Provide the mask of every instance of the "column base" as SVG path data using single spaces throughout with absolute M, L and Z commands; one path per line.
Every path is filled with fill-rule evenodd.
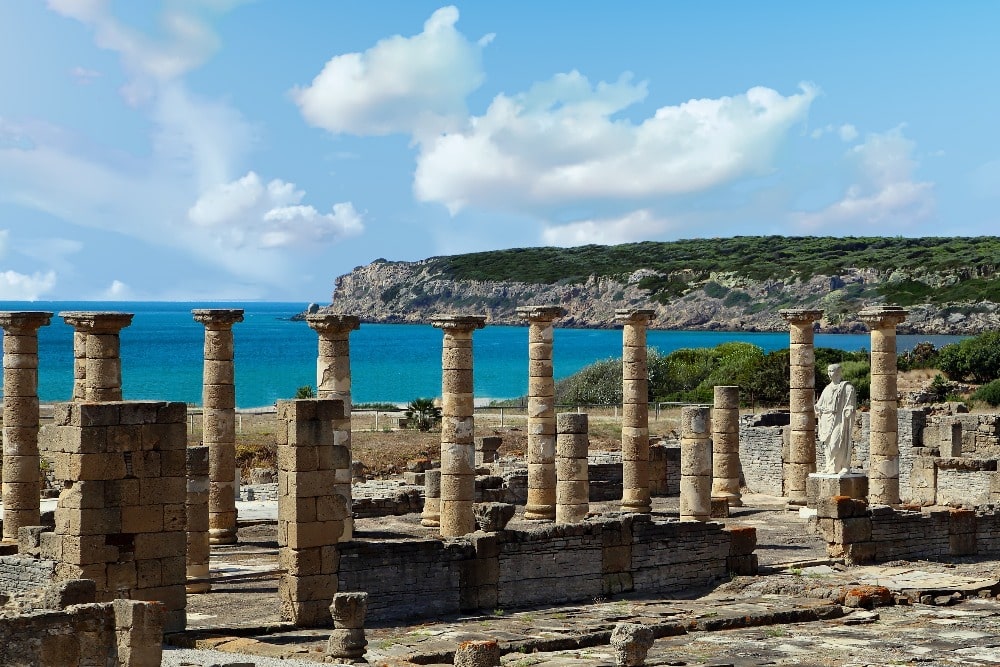
M 238 541 L 236 530 L 235 528 L 227 528 L 223 529 L 210 529 L 209 534 L 209 544 L 214 545 L 221 545 L 236 544 Z
M 741 507 L 744 505 L 742 501 L 741 495 L 729 492 L 730 493 L 713 491 L 711 496 L 713 499 L 718 498 L 725 498 L 729 507 Z
M 526 505 L 524 516 L 524 520 L 545 521 L 555 521 L 556 510 L 554 505 Z
M 811 473 L 807 479 L 807 507 L 816 508 L 818 501 L 822 498 L 838 496 L 845 496 L 855 499 L 864 499 L 868 496 L 869 486 L 869 479 L 867 475 L 860 472 L 849 472 L 845 473 Z
M 648 514 L 652 512 L 652 508 L 650 503 L 647 503 L 623 501 L 620 507 L 621 511 L 624 512 Z
M 210 578 L 210 571 L 209 564 L 205 563 L 204 564 L 192 565 L 187 565 L 187 576 L 188 580 L 206 580 Z M 209 592 L 211 589 L 211 583 L 207 581 L 197 581 L 190 583 L 186 583 L 185 587 L 188 594 L 196 594 Z

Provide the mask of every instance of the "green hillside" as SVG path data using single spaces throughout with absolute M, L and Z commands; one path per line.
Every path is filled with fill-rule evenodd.
M 624 276 L 640 269 L 650 269 L 661 275 L 644 278 L 640 284 L 655 301 L 665 302 L 705 283 L 711 273 L 728 273 L 754 280 L 806 280 L 816 275 L 837 276 L 849 268 L 876 270 L 883 279 L 874 293 L 898 304 L 986 301 L 1000 302 L 1000 237 L 955 238 L 951 237 L 906 238 L 866 237 L 795 237 L 771 236 L 681 240 L 673 242 L 647 242 L 610 246 L 591 245 L 572 248 L 523 248 L 431 258 L 427 268 L 444 278 L 479 281 L 508 281 L 543 284 L 583 282 L 588 276 Z

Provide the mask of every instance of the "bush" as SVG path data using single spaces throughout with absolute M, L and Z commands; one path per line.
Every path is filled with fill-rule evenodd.
M 428 431 L 441 420 L 442 416 L 440 408 L 434 405 L 434 400 L 431 398 L 416 398 L 410 402 L 405 412 L 406 419 L 411 427 L 421 431 Z
M 960 342 L 943 346 L 938 355 L 938 366 L 951 380 L 960 381 L 970 380 L 979 383 L 986 383 L 1000 377 L 1000 332 L 987 332 Z
M 981 401 L 992 407 L 1000 406 L 1000 379 L 996 379 L 982 386 L 971 395 L 974 400 Z
M 300 386 L 296 391 L 294 398 L 297 399 L 309 399 L 315 397 L 315 392 L 312 386 L 306 385 L 304 386 Z

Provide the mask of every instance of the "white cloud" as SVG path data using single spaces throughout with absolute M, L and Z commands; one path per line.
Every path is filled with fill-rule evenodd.
M 133 290 L 125 283 L 119 280 L 115 279 L 101 295 L 98 300 L 103 300 L 120 301 L 131 300 L 134 296 Z
M 207 230 L 222 243 L 238 247 L 249 245 L 259 248 L 279 248 L 288 246 L 320 244 L 359 234 L 363 231 L 363 219 L 350 202 L 334 204 L 331 213 L 322 214 L 312 206 L 300 204 L 306 194 L 293 184 L 276 179 L 264 185 L 257 174 L 251 171 L 238 180 L 217 186 L 201 196 L 188 212 L 188 219 Z
M 0 272 L 0 300 L 21 301 L 35 301 L 53 289 L 56 284 L 56 275 L 54 271 L 43 272 L 36 272 L 30 275 L 20 273 L 10 270 Z
M 859 134 L 855 126 L 851 124 L 843 124 L 838 129 L 838 134 L 842 141 L 851 142 L 855 140 L 859 135 Z
M 650 239 L 675 227 L 675 223 L 663 218 L 659 218 L 646 208 L 629 213 L 622 218 L 579 221 L 563 225 L 547 226 L 542 233 L 543 240 L 546 245 L 565 247 L 592 244 L 613 245 Z
M 755 87 L 740 95 L 715 99 L 694 99 L 679 105 L 660 107 L 652 116 L 636 124 L 615 116 L 646 97 L 646 83 L 634 84 L 627 74 L 614 83 L 600 83 L 594 86 L 578 72 L 570 72 L 534 86 L 529 92 L 512 97 L 498 95 L 483 116 L 471 118 L 465 130 L 428 138 L 421 146 L 414 184 L 417 199 L 444 204 L 454 213 L 468 206 L 524 210 L 596 199 L 629 200 L 700 192 L 738 178 L 770 171 L 772 156 L 791 125 L 803 120 L 818 91 L 813 85 L 801 84 L 799 93 L 785 96 L 769 88 Z
M 86 85 L 94 82 L 94 81 L 102 76 L 101 72 L 80 66 L 76 66 L 70 70 L 70 74 L 76 82 L 82 85 Z
M 818 211 L 794 213 L 792 218 L 800 227 L 810 230 L 821 230 L 827 233 L 844 234 L 853 226 L 858 230 L 873 233 L 884 233 L 884 228 L 871 228 L 870 224 L 897 225 L 910 224 L 929 217 L 934 211 L 933 182 L 915 182 L 914 175 L 917 165 L 913 157 L 915 144 L 904 136 L 901 126 L 884 133 L 869 135 L 864 142 L 850 149 L 847 154 L 848 159 L 855 164 L 856 181 L 848 187 L 842 199 Z
M 294 88 L 291 93 L 307 122 L 335 133 L 350 133 L 360 135 L 381 135 L 398 132 L 422 135 L 460 126 L 466 115 L 465 97 L 480 85 L 484 77 L 481 62 L 481 51 L 492 37 L 488 35 L 474 45 L 454 28 L 460 14 L 456 7 L 450 6 L 439 9 L 425 22 L 423 32 L 411 37 L 395 36 L 384 39 L 363 53 L 347 53 L 331 58 L 309 86 Z

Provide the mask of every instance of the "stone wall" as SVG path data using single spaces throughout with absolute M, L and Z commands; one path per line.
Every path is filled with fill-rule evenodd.
M 164 614 L 162 605 L 128 600 L 116 600 L 108 603 L 76 605 L 65 610 L 35 612 L 9 617 L 0 617 L 0 660 L 6 667 L 61 667 L 67 665 L 91 665 L 129 667 L 147 667 L 161 663 Z
M 966 458 L 938 458 L 933 460 L 937 469 L 936 504 L 970 508 L 991 503 L 991 484 L 997 469 L 997 461 Z
M 654 521 L 647 515 L 629 515 L 619 518 L 606 518 L 575 524 L 545 526 L 525 531 L 507 530 L 496 533 L 478 533 L 444 542 L 433 540 L 381 540 L 377 542 L 355 541 L 339 545 L 340 559 L 338 591 L 364 591 L 369 593 L 369 620 L 427 617 L 521 606 L 551 604 L 592 599 L 599 596 L 623 592 L 654 594 L 709 584 L 731 572 L 756 573 L 755 533 L 752 528 L 727 527 L 711 522 Z
M 786 415 L 785 425 L 773 425 L 766 423 L 757 415 L 749 415 L 741 417 L 739 454 L 745 484 L 750 492 L 778 496 L 783 496 L 783 481 L 782 454 L 788 428 Z
M 962 454 L 984 459 L 993 459 L 1000 458 L 1000 415 L 994 414 L 958 414 L 956 415 L 932 415 L 927 418 L 923 431 L 923 442 L 925 446 L 931 443 L 937 443 L 940 439 L 939 429 L 942 423 L 948 424 L 952 421 L 958 421 L 962 426 Z
M 817 505 L 816 528 L 828 543 L 828 552 L 831 557 L 844 557 L 849 563 L 856 564 L 901 560 L 934 559 L 961 556 L 995 557 L 1000 554 L 1000 511 L 993 509 L 983 512 L 961 509 L 937 509 L 925 512 L 894 509 L 883 505 L 869 507 L 865 501 L 839 496 L 820 500 Z
M 0 556 L 0 593 L 21 593 L 46 587 L 52 582 L 55 572 L 55 562 L 51 560 L 39 560 L 15 556 Z

